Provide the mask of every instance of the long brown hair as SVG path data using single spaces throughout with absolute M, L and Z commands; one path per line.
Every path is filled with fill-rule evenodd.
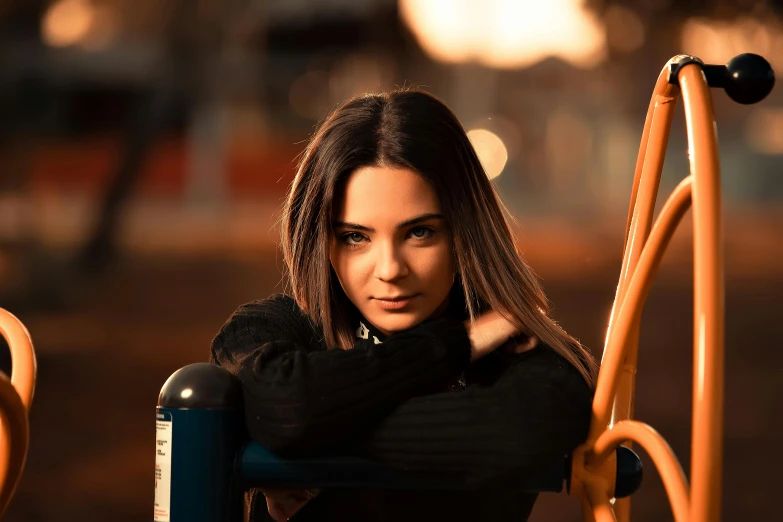
M 452 236 L 455 262 L 459 276 L 455 282 L 460 288 L 468 316 L 473 319 L 485 311 L 496 310 L 517 326 L 523 326 L 576 367 L 593 386 L 597 367 L 590 353 L 550 317 L 548 302 L 537 277 L 518 252 L 500 200 L 457 117 L 443 102 L 421 90 L 407 89 L 356 97 L 342 104 L 320 126 L 302 155 L 283 210 L 282 219 L 282 248 L 292 294 L 299 305 L 323 330 L 327 346 L 346 349 L 354 346 L 354 308 L 340 286 L 329 259 L 333 210 L 345 179 L 359 167 L 381 165 L 408 168 L 418 173 L 433 187 Z

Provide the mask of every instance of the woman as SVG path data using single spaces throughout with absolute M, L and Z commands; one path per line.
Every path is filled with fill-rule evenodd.
M 211 360 L 233 372 L 243 383 L 249 436 L 275 453 L 288 457 L 333 453 L 364 457 L 427 479 L 468 486 L 468 491 L 400 491 L 338 490 L 301 492 L 266 490 L 250 494 L 249 520 L 266 520 L 267 510 L 275 520 L 526 520 L 537 496 L 519 491 L 523 479 L 543 474 L 586 437 L 596 364 L 587 351 L 548 316 L 546 299 L 533 272 L 518 255 L 500 203 L 458 119 L 443 103 L 423 91 L 404 90 L 358 97 L 343 104 L 321 125 L 304 153 L 282 214 L 282 245 L 293 297 L 278 295 L 239 307 L 213 341 Z

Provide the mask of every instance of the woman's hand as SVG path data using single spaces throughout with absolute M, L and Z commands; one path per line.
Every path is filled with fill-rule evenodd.
M 534 348 L 540 343 L 537 337 L 530 335 L 528 336 L 509 340 L 503 347 L 507 354 L 521 354 Z
M 299 490 L 293 489 L 265 488 L 260 490 L 265 495 L 269 514 L 276 522 L 285 522 L 303 507 L 308 502 L 320 493 L 320 490 L 316 489 Z
M 470 320 L 464 322 L 471 342 L 471 361 L 475 361 L 485 356 L 507 342 L 510 338 L 524 333 L 524 329 L 517 328 L 499 313 L 495 311 L 489 311 L 478 317 L 472 324 Z

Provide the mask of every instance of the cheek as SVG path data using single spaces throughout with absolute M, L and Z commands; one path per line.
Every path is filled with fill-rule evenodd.
M 417 260 L 419 273 L 434 285 L 439 286 L 446 286 L 450 287 L 454 276 L 454 264 L 452 258 L 450 247 L 445 246 L 442 248 L 434 249 Z
M 345 292 L 350 296 L 358 290 L 362 283 L 365 277 L 366 268 L 362 256 L 358 256 L 351 252 L 343 252 L 333 249 L 330 259 L 333 268 Z

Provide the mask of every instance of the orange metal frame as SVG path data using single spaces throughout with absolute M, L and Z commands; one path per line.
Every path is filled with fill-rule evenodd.
M 588 440 L 576 452 L 573 461 L 571 494 L 581 496 L 585 521 L 629 521 L 630 498 L 612 500 L 615 474 L 614 451 L 619 444 L 637 443 L 647 452 L 661 475 L 676 521 L 711 522 L 720 520 L 720 503 L 724 360 L 724 288 L 720 180 L 717 140 L 710 88 L 701 67 L 696 64 L 685 65 L 678 72 L 679 86 L 670 84 L 668 63 L 659 76 L 648 110 L 636 166 L 628 218 L 621 272 L 607 333 L 594 401 Z M 691 479 L 690 487 L 677 458 L 661 435 L 644 423 L 632 420 L 641 312 L 664 251 L 683 216 L 691 204 L 693 208 L 694 242 L 694 368 Z M 676 100 L 682 91 L 689 145 L 690 174 L 676 187 L 653 224 L 653 213 Z
M 37 366 L 35 354 L 29 332 L 15 316 L 0 307 L 0 333 L 6 340 L 10 348 L 12 361 L 12 374 L 10 380 L 0 371 L 0 419 L 2 428 L 0 432 L 0 517 L 4 513 L 13 495 L 25 465 L 29 444 L 29 426 L 28 413 L 32 402 L 36 380 Z

